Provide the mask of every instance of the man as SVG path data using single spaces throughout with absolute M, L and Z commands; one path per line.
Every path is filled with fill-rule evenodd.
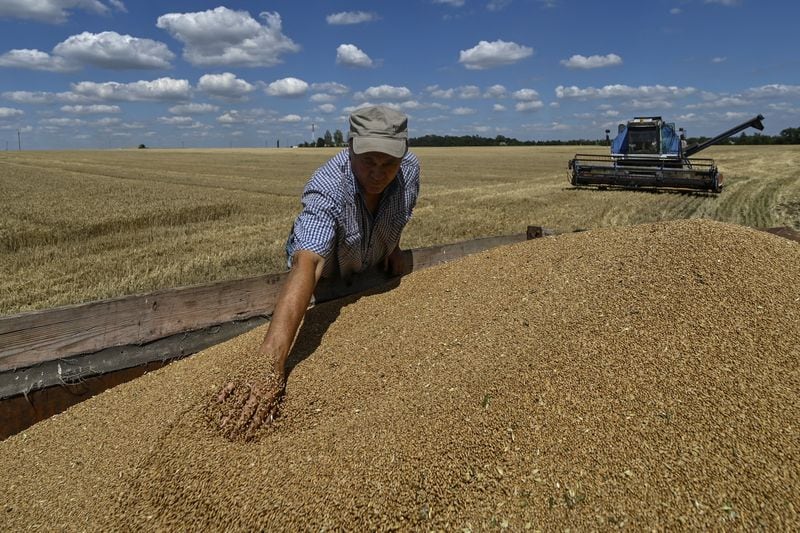
M 294 339 L 318 282 L 323 277 L 350 277 L 378 264 L 395 275 L 405 272 L 404 256 L 399 247 L 401 232 L 411 217 L 419 191 L 420 168 L 416 156 L 408 151 L 407 117 L 383 105 L 357 109 L 350 117 L 350 136 L 348 149 L 339 153 L 316 171 L 306 186 L 302 198 L 303 209 L 294 224 L 286 246 L 289 274 L 280 292 L 268 331 L 260 348 L 259 357 L 272 362 L 271 373 L 266 368 L 263 381 L 253 384 L 229 383 L 219 394 L 218 402 L 231 408 L 220 419 L 223 432 L 230 437 L 252 437 L 254 431 L 272 419 L 285 387 L 285 365 Z

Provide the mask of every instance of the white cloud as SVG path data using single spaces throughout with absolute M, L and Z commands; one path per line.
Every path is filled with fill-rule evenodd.
M 281 55 L 297 52 L 301 49 L 292 39 L 282 33 L 282 22 L 279 13 L 261 12 L 260 17 L 265 21 L 264 25 L 253 19 L 247 11 L 235 11 L 221 6 L 212 10 L 190 13 L 171 13 L 160 16 L 157 21 L 157 27 L 167 30 L 172 36 L 185 44 L 183 56 L 186 60 L 196 66 L 223 65 L 252 66 L 273 66 L 282 62 Z
M 317 107 L 317 111 L 318 110 L 323 113 L 328 114 L 332 113 L 336 111 L 336 106 L 332 104 L 322 104 Z
M 70 9 L 78 9 L 99 14 L 106 14 L 109 10 L 108 6 L 97 0 L 3 0 L 0 4 L 0 17 L 27 19 L 40 22 L 57 24 L 65 22 L 68 18 Z M 112 5 L 116 6 L 116 2 L 112 1 Z
M 347 86 L 340 83 L 334 82 L 324 82 L 320 83 L 314 83 L 310 86 L 312 90 L 326 93 L 339 96 L 349 93 L 349 89 Z
M 724 115 L 725 119 L 733 121 L 734 120 L 740 121 L 746 119 L 751 118 L 750 114 L 746 112 L 725 112 Z
M 388 85 L 372 86 L 365 91 L 355 93 L 353 97 L 357 100 L 365 100 L 369 99 L 382 100 L 409 100 L 412 96 L 411 91 L 405 87 L 396 87 Z
M 479 87 L 473 85 L 461 86 L 456 88 L 442 89 L 437 85 L 426 87 L 426 91 L 434 98 L 447 99 L 455 98 L 468 99 L 472 99 L 480 97 L 481 95 Z
M 231 110 L 218 117 L 217 118 L 217 122 L 224 124 L 238 124 L 242 123 L 251 122 L 252 120 L 240 112 L 235 110 Z
M 23 111 L 18 109 L 5 107 L 0 107 L 0 120 L 17 117 L 21 116 L 25 113 Z
M 483 96 L 486 98 L 504 98 L 507 94 L 507 90 L 504 86 L 499 84 L 495 84 L 490 87 L 485 91 Z
M 778 111 L 782 113 L 796 114 L 800 113 L 800 108 L 794 105 L 787 102 L 779 102 L 777 103 L 771 103 L 766 106 L 771 110 Z
M 677 15 L 683 12 L 681 8 L 673 8 L 669 10 L 669 13 L 672 15 Z
M 617 66 L 622 64 L 622 58 L 616 54 L 610 53 L 604 56 L 594 55 L 587 57 L 580 55 L 572 55 L 569 60 L 561 60 L 561 64 L 568 68 L 587 69 L 602 68 L 612 66 Z
M 127 13 L 128 11 L 126 7 L 122 1 L 120 0 L 108 0 L 110 5 L 117 10 L 123 12 Z
M 161 123 L 169 125 L 189 125 L 193 123 L 194 119 L 188 116 L 177 116 L 167 117 L 163 116 L 156 119 Z
M 494 104 L 493 107 L 493 111 L 500 112 L 501 112 L 506 110 L 506 107 L 500 104 Z
M 181 104 L 170 107 L 168 110 L 171 114 L 178 115 L 188 115 L 210 113 L 215 112 L 219 110 L 218 106 L 206 103 L 191 103 L 187 104 Z
M 144 38 L 138 38 L 109 31 L 96 34 L 85 32 L 72 36 L 55 46 L 52 55 L 60 57 L 69 63 L 90 65 L 102 68 L 113 69 L 162 69 L 170 67 L 170 62 L 175 56 L 164 43 Z
M 67 103 L 90 103 L 92 99 L 86 96 L 80 95 L 70 92 L 55 93 L 39 91 L 11 91 L 2 93 L 2 98 L 14 102 L 24 104 L 48 104 L 56 102 Z
M 613 98 L 617 97 L 640 98 L 669 97 L 676 98 L 685 97 L 697 92 L 696 88 L 657 85 L 633 87 L 616 83 L 615 85 L 608 85 L 601 88 L 588 87 L 586 88 L 558 86 L 554 91 L 558 99 L 567 98 L 591 99 L 602 98 Z
M 534 50 L 529 47 L 520 45 L 513 42 L 509 42 L 498 40 L 493 42 L 481 41 L 473 48 L 466 50 L 461 50 L 459 60 L 467 69 L 480 70 L 514 64 L 519 61 L 532 55 Z
M 481 95 L 479 87 L 472 85 L 462 86 L 457 89 L 458 97 L 462 99 L 470 99 L 479 98 Z
M 653 110 L 654 113 L 662 109 L 670 109 L 674 107 L 673 103 L 663 99 L 655 98 L 653 99 L 647 99 L 643 100 L 637 99 L 630 100 L 628 104 L 631 108 L 639 110 Z
M 267 95 L 281 97 L 300 97 L 306 94 L 309 88 L 309 84 L 303 80 L 292 77 L 287 77 L 270 83 L 265 90 Z
M 75 114 L 92 114 L 115 113 L 121 112 L 121 108 L 116 105 L 103 105 L 99 104 L 97 105 L 65 105 L 60 108 L 63 112 Z
M 721 63 L 726 61 L 728 59 L 725 57 L 715 57 L 710 61 L 713 63 Z
M 31 104 L 42 104 L 51 103 L 55 97 L 53 93 L 39 91 L 35 92 L 29 91 L 8 91 L 2 93 L 2 98 L 11 101 L 18 103 Z
M 105 117 L 90 123 L 97 126 L 105 127 L 118 125 L 121 121 L 121 119 L 114 117 Z
M 255 90 L 255 86 L 245 80 L 238 78 L 235 74 L 228 72 L 220 74 L 208 74 L 204 75 L 199 79 L 197 88 L 211 95 L 228 99 L 240 99 L 244 97 Z
M 73 127 L 83 125 L 87 123 L 82 119 L 68 118 L 47 118 L 39 121 L 39 123 L 46 126 L 61 127 Z
M 710 4 L 717 4 L 722 5 L 728 7 L 733 7 L 737 6 L 741 4 L 741 0 L 705 0 L 705 3 Z
M 746 90 L 744 94 L 745 96 L 757 98 L 770 97 L 782 97 L 791 96 L 796 97 L 800 96 L 800 85 L 772 84 Z
M 188 99 L 190 92 L 190 86 L 187 80 L 183 80 L 168 78 L 161 78 L 151 81 L 140 81 L 128 83 L 108 82 L 100 83 L 84 81 L 72 85 L 72 90 L 74 94 L 96 100 L 125 101 L 162 101 Z
M 486 6 L 487 10 L 492 11 L 500 11 L 504 9 L 511 4 L 512 0 L 490 0 Z
M 336 100 L 336 96 L 324 93 L 315 93 L 310 96 L 309 101 L 316 103 L 328 103 Z
M 443 99 L 452 99 L 455 95 L 455 89 L 452 88 L 448 89 L 442 89 L 437 85 L 426 87 L 426 91 L 430 93 L 431 97 Z
M 33 49 L 14 49 L 0 56 L 0 67 L 22 68 L 32 70 L 38 70 L 58 72 L 65 72 L 78 69 L 77 66 L 60 57 L 54 56 L 42 51 Z
M 339 64 L 350 67 L 367 68 L 373 67 L 373 60 L 364 52 L 354 45 L 350 44 L 342 44 L 337 47 L 336 63 Z
M 538 101 L 524 101 L 518 102 L 515 106 L 516 111 L 525 112 L 535 111 L 542 108 L 544 105 L 542 102 L 537 100 Z
M 359 11 L 353 11 L 349 12 L 342 12 L 329 15 L 326 18 L 326 22 L 331 25 L 347 25 L 356 24 L 378 20 L 379 17 L 374 13 Z
M 108 31 L 96 34 L 86 32 L 71 36 L 54 47 L 52 55 L 39 50 L 29 49 L 14 49 L 0 56 L 0 66 L 60 72 L 77 70 L 86 65 L 110 69 L 169 68 L 174 55 L 165 44 L 148 39 L 143 39 Z
M 461 7 L 465 4 L 465 0 L 433 0 L 434 5 L 435 4 L 441 4 L 448 5 L 454 7 Z
M 464 107 L 458 107 L 454 109 L 453 108 L 452 114 L 460 116 L 470 115 L 476 113 L 476 110 L 472 108 Z
M 279 122 L 290 123 L 294 123 L 301 122 L 303 118 L 298 115 L 294 114 L 289 114 L 279 119 L 278 118 Z
M 515 91 L 511 96 L 515 99 L 523 101 L 530 101 L 539 100 L 539 93 L 533 89 L 526 88 Z
M 706 99 L 704 95 L 705 102 L 697 104 L 692 104 L 684 106 L 687 109 L 704 109 L 725 108 L 733 106 L 742 106 L 749 105 L 751 101 L 737 96 L 718 96 Z

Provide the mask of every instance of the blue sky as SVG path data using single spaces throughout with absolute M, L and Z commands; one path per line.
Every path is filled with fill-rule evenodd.
M 395 106 L 409 115 L 410 135 L 504 135 L 524 140 L 603 138 L 603 130 L 634 116 L 660 115 L 687 129 L 689 135 L 713 135 L 761 112 L 769 135 L 800 124 L 800 49 L 795 45 L 800 3 L 788 0 L 650 0 L 606 2 L 567 0 L 508 0 L 310 1 L 264 1 L 0 0 L 0 149 L 16 148 L 19 130 L 24 149 L 103 148 L 139 145 L 225 147 L 287 146 L 311 139 L 338 128 L 346 132 L 348 114 L 358 106 L 380 103 Z

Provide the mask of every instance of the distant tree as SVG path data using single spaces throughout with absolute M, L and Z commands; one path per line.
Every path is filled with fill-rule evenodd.
M 800 144 L 800 128 L 786 128 L 780 132 L 779 140 L 783 144 Z
M 333 146 L 333 137 L 330 131 L 328 130 L 327 129 L 324 135 L 324 146 L 329 147 Z
M 145 144 L 139 144 L 138 147 L 138 149 L 145 149 L 147 148 Z
M 323 147 L 325 146 L 325 142 L 324 138 L 320 137 L 317 139 L 316 146 L 317 147 Z
M 333 138 L 335 146 L 343 146 L 344 144 L 344 137 L 342 131 L 338 129 L 336 129 L 333 135 Z

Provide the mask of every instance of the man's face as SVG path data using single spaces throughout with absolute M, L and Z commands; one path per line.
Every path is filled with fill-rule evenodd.
M 364 191 L 370 194 L 381 194 L 392 181 L 397 174 L 402 160 L 380 152 L 368 152 L 361 154 L 356 154 L 351 151 L 351 160 L 354 173 Z

